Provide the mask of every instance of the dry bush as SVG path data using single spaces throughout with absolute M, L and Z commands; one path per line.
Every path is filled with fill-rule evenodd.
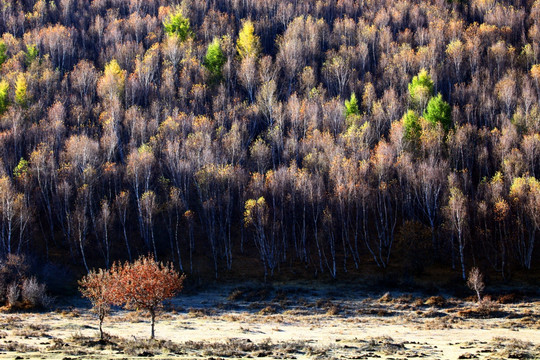
M 483 318 L 495 316 L 499 314 L 500 309 L 500 305 L 496 302 L 485 296 L 475 307 L 468 308 L 460 311 L 458 311 L 457 315 L 462 317 L 469 318 Z
M 22 300 L 28 304 L 32 307 L 36 307 L 47 308 L 52 304 L 53 300 L 46 292 L 46 286 L 43 284 L 39 284 L 35 277 L 33 277 L 24 280 L 22 284 L 21 291 Z
M 20 297 L 20 291 L 19 287 L 16 283 L 12 283 L 8 285 L 6 293 L 6 299 L 8 306 L 12 307 L 16 306 L 16 304 L 18 301 Z
M 479 302 L 477 310 L 480 314 L 485 315 L 490 315 L 499 311 L 500 309 L 500 305 L 496 302 L 492 300 L 489 298 L 485 297 Z

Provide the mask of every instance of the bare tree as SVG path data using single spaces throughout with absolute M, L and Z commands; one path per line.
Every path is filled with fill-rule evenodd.
M 483 279 L 483 276 L 478 267 L 473 267 L 470 271 L 467 280 L 467 286 L 476 293 L 478 300 L 479 304 L 481 301 L 481 294 L 484 290 L 485 286 Z

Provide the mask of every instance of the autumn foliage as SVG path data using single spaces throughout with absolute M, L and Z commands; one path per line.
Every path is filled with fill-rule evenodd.
M 100 339 L 104 340 L 104 334 L 102 326 L 105 318 L 110 312 L 111 306 L 114 302 L 115 289 L 115 285 L 110 271 L 102 269 L 90 271 L 88 274 L 79 281 L 79 289 L 83 297 L 84 297 L 91 301 L 92 305 L 92 310 L 97 316 L 99 320 Z
M 164 301 L 173 297 L 182 290 L 185 277 L 174 270 L 171 264 L 165 264 L 155 261 L 153 257 L 147 256 L 138 259 L 132 263 L 128 262 L 123 264 L 115 263 L 110 270 L 104 270 L 92 271 L 79 282 L 81 294 L 92 302 L 94 312 L 98 315 L 100 324 L 100 336 L 103 340 L 102 322 L 104 318 L 109 312 L 112 305 L 119 305 L 129 309 L 149 311 L 151 319 L 151 338 L 155 338 L 155 321 L 157 313 L 163 305 Z
M 446 269 L 465 278 L 473 263 L 498 279 L 510 279 L 517 273 L 529 279 L 538 271 L 540 224 L 540 63 L 540 1 L 506 0 L 416 0 L 174 1 L 93 0 L 26 1 L 0 0 L 0 252 L 0 257 L 24 253 L 77 270 L 103 267 L 147 252 L 203 279 L 239 277 L 247 273 L 253 278 L 298 276 L 340 278 L 379 271 L 408 276 L 411 262 L 416 269 Z M 408 261 L 415 247 L 397 235 L 410 233 L 417 228 L 429 255 Z

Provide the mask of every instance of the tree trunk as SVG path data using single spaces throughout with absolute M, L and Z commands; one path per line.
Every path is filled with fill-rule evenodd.
M 104 319 L 104 315 L 100 315 L 99 320 L 99 326 L 100 336 L 100 340 L 103 340 L 104 339 L 104 335 L 102 327 Z
M 155 337 L 155 309 L 151 308 L 153 309 L 150 309 L 151 319 L 151 339 L 154 339 Z

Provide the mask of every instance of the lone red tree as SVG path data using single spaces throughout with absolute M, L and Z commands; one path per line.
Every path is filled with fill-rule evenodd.
M 104 333 L 102 327 L 104 319 L 110 312 L 111 306 L 114 301 L 113 297 L 115 285 L 109 271 L 100 268 L 98 271 L 92 270 L 84 277 L 79 282 L 79 289 L 83 296 L 91 301 L 92 305 L 92 311 L 98 316 L 99 322 L 100 340 L 104 340 Z
M 115 280 L 114 303 L 118 305 L 122 305 L 129 309 L 143 309 L 149 312 L 151 319 L 151 339 L 155 338 L 155 320 L 157 311 L 163 306 L 163 301 L 173 297 L 182 290 L 185 275 L 181 275 L 175 271 L 171 263 L 165 264 L 155 261 L 152 256 L 144 256 L 132 263 L 127 263 L 113 266 L 112 273 Z

